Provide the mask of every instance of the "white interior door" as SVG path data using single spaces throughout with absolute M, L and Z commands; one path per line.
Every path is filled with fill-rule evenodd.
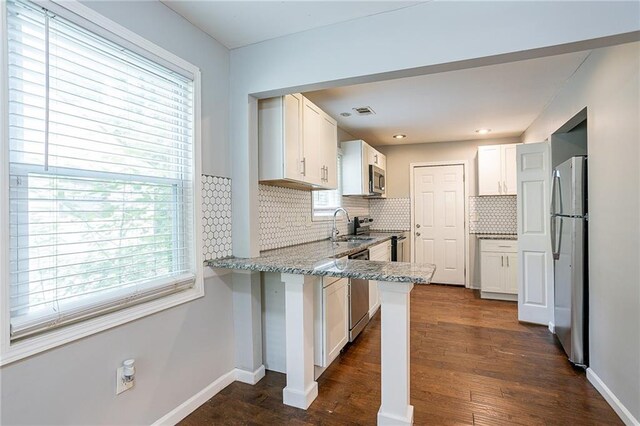
M 451 165 L 449 166 L 427 166 L 414 168 L 414 189 L 413 193 L 414 213 L 412 226 L 415 246 L 415 262 L 422 263 L 432 263 L 436 265 L 436 270 L 432 281 L 436 283 L 465 285 L 465 240 L 464 165 Z
M 551 255 L 549 224 L 550 219 L 549 206 L 550 179 L 551 175 L 549 143 L 543 143 L 517 145 L 517 182 L 518 186 L 517 209 L 518 239 L 518 315 L 520 321 L 549 325 L 553 321 L 553 261 Z

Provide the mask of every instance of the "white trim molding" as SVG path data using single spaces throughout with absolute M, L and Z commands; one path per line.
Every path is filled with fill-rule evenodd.
M 260 381 L 264 377 L 266 372 L 263 364 L 259 368 L 252 372 L 236 368 L 235 373 L 236 380 L 243 383 L 254 385 Z
M 463 165 L 464 194 L 464 209 L 465 261 L 465 288 L 476 288 L 472 282 L 472 278 L 470 275 L 470 245 L 469 222 L 468 218 L 469 212 L 469 198 L 470 194 L 469 179 L 468 175 L 470 171 L 469 165 L 469 161 L 465 160 L 452 160 L 448 161 L 422 162 L 410 163 L 409 167 L 410 179 L 409 177 L 410 191 L 411 238 L 415 232 L 414 224 L 415 218 L 415 213 L 414 174 L 415 168 L 422 167 L 435 167 L 440 166 Z M 412 241 L 411 248 L 411 261 L 415 262 L 415 245 Z
M 156 421 L 152 425 L 156 426 L 175 425 L 225 388 L 236 380 L 236 368 L 223 375 L 194 395 Z
M 640 426 L 640 423 L 615 395 L 611 390 L 591 368 L 588 368 L 586 374 L 588 380 L 604 398 L 624 423 L 628 426 Z

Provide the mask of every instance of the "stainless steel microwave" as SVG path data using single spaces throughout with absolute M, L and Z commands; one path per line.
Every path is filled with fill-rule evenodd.
M 385 171 L 378 167 L 373 165 L 369 165 L 369 188 L 370 196 L 379 196 L 384 195 L 386 191 L 385 187 L 386 183 L 385 178 Z

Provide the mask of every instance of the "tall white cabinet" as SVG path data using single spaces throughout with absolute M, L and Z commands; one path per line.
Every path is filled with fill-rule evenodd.
M 291 94 L 285 96 L 260 100 L 258 104 L 259 170 L 259 180 L 264 183 L 292 187 L 314 189 L 337 189 L 337 125 L 336 121 L 301 94 Z
M 482 146 L 478 148 L 478 195 L 517 195 L 516 153 L 516 148 L 517 144 L 504 144 L 502 145 L 492 145 Z

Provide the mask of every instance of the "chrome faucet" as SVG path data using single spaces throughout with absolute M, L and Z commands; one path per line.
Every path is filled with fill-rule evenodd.
M 348 222 L 350 222 L 349 214 L 348 213 L 344 208 L 340 207 L 335 210 L 333 214 L 333 225 L 331 237 L 331 241 L 337 241 L 337 238 L 339 234 L 339 231 L 336 226 L 336 221 L 337 213 L 341 211 L 345 213 Z

